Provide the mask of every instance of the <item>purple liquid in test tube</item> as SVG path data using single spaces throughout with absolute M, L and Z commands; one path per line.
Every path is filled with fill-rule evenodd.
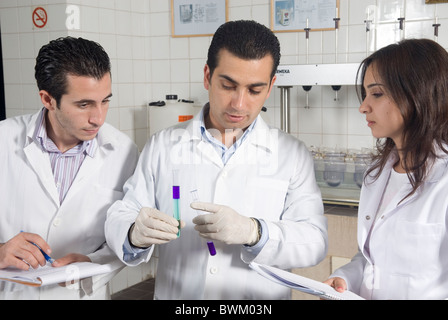
M 207 245 L 209 250 L 210 255 L 212 256 L 216 255 L 216 250 L 214 246 L 214 243 L 211 241 L 207 241 Z

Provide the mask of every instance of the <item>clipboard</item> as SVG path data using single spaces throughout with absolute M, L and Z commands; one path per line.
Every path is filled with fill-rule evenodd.
M 254 270 L 264 277 L 272 281 L 296 290 L 319 297 L 326 300 L 366 300 L 355 293 L 348 291 L 341 293 L 328 285 L 321 282 L 298 275 L 275 267 L 258 264 L 253 262 L 248 265 Z
M 124 265 L 119 261 L 114 261 L 113 263 L 107 264 L 99 264 L 87 262 L 82 262 L 74 263 L 61 267 L 52 267 L 50 263 L 47 264 L 36 269 L 31 268 L 26 271 L 11 267 L 0 270 L 0 281 L 8 281 L 33 287 L 40 287 L 54 284 L 71 282 L 93 276 L 113 272 Z

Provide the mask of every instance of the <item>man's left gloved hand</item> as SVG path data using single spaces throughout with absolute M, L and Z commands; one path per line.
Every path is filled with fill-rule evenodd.
M 237 244 L 254 245 L 259 241 L 258 232 L 258 223 L 253 219 L 239 214 L 231 208 L 226 206 L 210 203 L 194 202 L 190 204 L 193 209 L 207 212 L 211 214 L 205 214 L 199 215 L 192 220 L 195 225 L 196 223 L 195 230 L 199 231 L 201 237 L 213 240 L 218 240 L 228 244 Z

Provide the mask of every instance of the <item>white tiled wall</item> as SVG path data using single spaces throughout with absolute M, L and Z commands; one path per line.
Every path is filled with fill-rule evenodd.
M 39 109 L 40 105 L 33 75 L 34 60 L 40 47 L 51 39 L 67 35 L 80 36 L 97 41 L 103 45 L 111 57 L 113 65 L 113 101 L 107 120 L 132 138 L 142 148 L 148 136 L 148 102 L 164 99 L 165 94 L 176 93 L 181 98 L 194 100 L 197 105 L 202 105 L 209 99 L 203 85 L 203 71 L 210 37 L 171 38 L 170 0 L 1 0 L 0 5 L 0 16 L 5 72 L 7 117 L 33 112 Z M 448 4 L 425 4 L 425 0 L 340 0 L 340 22 L 336 56 L 335 31 L 311 31 L 308 42 L 309 48 L 307 56 L 305 32 L 276 33 L 282 45 L 282 64 L 358 63 L 371 51 L 398 40 L 403 37 L 397 20 L 403 12 L 406 18 L 404 36 L 434 38 L 434 24 L 436 17 L 441 25 L 438 40 L 444 47 L 448 47 Z M 309 109 L 305 108 L 305 91 L 298 86 L 291 89 L 291 133 L 305 141 L 308 145 L 349 148 L 371 147 L 374 142 L 362 116 L 357 109 L 359 104 L 353 87 L 343 87 L 338 93 L 339 101 L 334 101 L 335 94 L 331 87 L 313 87 L 309 93 Z M 228 0 L 230 20 L 253 19 L 270 26 L 271 0 Z M 266 104 L 268 111 L 262 115 L 268 122 L 280 126 L 280 92 L 278 87 Z M 39 5 L 47 10 L 49 18 L 47 26 L 41 30 L 32 25 L 32 11 Z M 65 11 L 70 4 L 79 7 L 80 29 L 68 30 L 66 24 L 70 14 Z M 369 10 L 373 21 L 373 27 L 368 40 L 364 21 Z
M 52 39 L 65 35 L 80 36 L 94 40 L 102 44 L 112 59 L 113 85 L 113 99 L 107 121 L 127 134 L 142 148 L 148 136 L 148 102 L 164 99 L 166 94 L 175 93 L 181 98 L 194 100 L 196 105 L 201 105 L 208 101 L 207 91 L 203 87 L 203 70 L 211 37 L 197 37 L 171 38 L 170 5 L 169 0 L 0 0 L 0 10 L 7 117 L 33 112 L 41 108 L 33 73 L 35 58 L 40 47 Z M 369 52 L 400 39 L 402 34 L 397 20 L 402 11 L 406 18 L 404 36 L 433 38 L 435 18 L 440 24 L 438 42 L 448 48 L 448 4 L 425 4 L 425 0 L 340 0 L 340 22 L 336 56 L 335 31 L 311 31 L 309 39 L 309 55 L 306 54 L 305 32 L 276 33 L 282 45 L 282 64 L 359 63 Z M 305 108 L 305 93 L 301 87 L 294 87 L 291 91 L 291 133 L 303 140 L 309 145 L 350 148 L 372 147 L 374 142 L 362 116 L 358 111 L 358 101 L 352 86 L 342 88 L 338 94 L 339 100 L 334 102 L 335 94 L 330 87 L 313 87 L 309 93 L 309 109 Z M 229 0 L 229 20 L 252 19 L 270 26 L 270 0 Z M 276 88 L 266 104 L 268 112 L 262 116 L 273 125 L 280 126 L 280 91 Z M 47 10 L 49 18 L 47 26 L 41 29 L 34 27 L 32 21 L 32 11 L 39 5 Z M 70 4 L 79 7 L 79 30 L 68 30 L 66 23 L 71 16 L 65 12 Z M 368 42 L 364 20 L 369 8 L 374 23 Z

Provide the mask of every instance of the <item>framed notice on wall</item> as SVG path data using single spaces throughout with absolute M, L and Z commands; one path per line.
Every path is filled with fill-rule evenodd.
M 308 27 L 310 31 L 325 30 L 335 30 L 335 19 L 339 17 L 339 0 L 271 0 L 271 29 L 275 32 L 286 32 L 303 31 Z
M 171 0 L 171 11 L 172 37 L 204 36 L 213 35 L 219 26 L 226 22 L 228 18 L 228 9 L 227 0 Z

